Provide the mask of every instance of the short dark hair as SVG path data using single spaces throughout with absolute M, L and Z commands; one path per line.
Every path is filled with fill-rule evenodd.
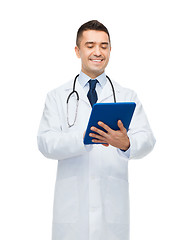
M 103 31 L 106 32 L 109 38 L 109 43 L 110 41 L 110 36 L 108 30 L 103 24 L 96 20 L 92 20 L 90 21 L 89 21 L 83 24 L 78 30 L 76 40 L 76 44 L 79 48 L 80 44 L 80 39 L 82 35 L 83 32 L 89 30 Z

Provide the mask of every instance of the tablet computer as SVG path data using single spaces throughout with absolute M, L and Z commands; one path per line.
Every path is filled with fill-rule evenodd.
M 119 128 L 117 124 L 118 120 L 121 120 L 123 124 L 127 131 L 129 130 L 129 126 L 136 106 L 136 102 L 120 102 L 118 103 L 97 103 L 93 105 L 92 111 L 89 120 L 84 139 L 84 144 L 101 144 L 99 143 L 93 143 L 92 140 L 93 138 L 89 136 L 90 133 L 94 133 L 90 128 L 93 126 L 106 132 L 106 130 L 99 126 L 98 123 L 100 120 L 114 130 L 119 130 Z

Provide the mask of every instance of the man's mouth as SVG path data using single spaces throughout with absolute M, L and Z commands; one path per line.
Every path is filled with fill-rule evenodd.
M 104 60 L 102 59 L 89 59 L 93 62 L 102 62 Z

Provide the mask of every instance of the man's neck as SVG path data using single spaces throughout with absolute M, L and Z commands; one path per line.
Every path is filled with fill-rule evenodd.
M 99 73 L 89 73 L 85 71 L 82 69 L 82 72 L 92 79 L 95 79 L 99 76 L 104 73 L 104 71 Z

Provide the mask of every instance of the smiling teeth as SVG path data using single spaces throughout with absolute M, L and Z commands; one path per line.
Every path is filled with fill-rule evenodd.
M 97 62 L 103 61 L 101 60 L 91 60 Z

